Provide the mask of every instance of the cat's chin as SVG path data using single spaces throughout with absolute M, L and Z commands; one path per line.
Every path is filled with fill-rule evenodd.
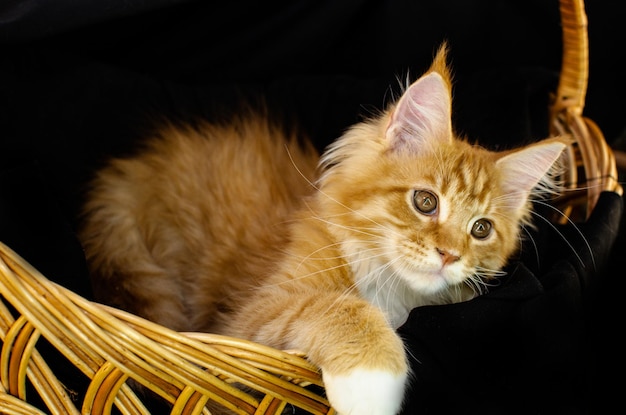
M 451 286 L 456 284 L 456 279 L 446 275 L 441 272 L 437 271 L 435 272 L 420 272 L 413 275 L 408 275 L 404 277 L 408 284 L 414 291 L 427 295 L 435 295 L 446 290 Z

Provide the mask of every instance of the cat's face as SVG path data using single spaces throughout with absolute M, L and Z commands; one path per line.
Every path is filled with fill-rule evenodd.
M 344 244 L 344 250 L 357 277 L 370 278 L 374 275 L 388 277 L 390 285 L 397 277 L 416 292 L 434 294 L 465 283 L 479 289 L 482 279 L 499 275 L 507 260 L 518 246 L 523 225 L 530 221 L 530 198 L 566 145 L 554 138 L 506 153 L 496 153 L 471 145 L 455 136 L 451 126 L 450 82 L 445 68 L 435 68 L 408 88 L 394 107 L 380 117 L 358 125 L 350 130 L 327 151 L 322 160 L 327 169 L 320 181 L 326 208 L 326 220 L 332 224 L 330 228 Z
M 406 186 L 401 197 L 396 197 L 396 202 L 388 204 L 385 209 L 398 219 L 388 222 L 384 227 L 389 231 L 388 256 L 398 274 L 414 289 L 422 292 L 433 293 L 461 283 L 474 276 L 489 277 L 497 275 L 507 259 L 517 247 L 519 225 L 523 211 L 515 208 L 511 209 L 506 203 L 506 197 L 499 185 L 492 159 L 481 152 L 463 145 L 457 145 L 440 153 L 415 160 L 402 160 L 397 163 L 409 163 L 413 168 L 402 169 L 405 173 L 394 178 Z M 370 216 L 384 213 L 371 211 Z
M 455 142 L 444 146 L 439 151 L 421 156 L 410 154 L 385 154 L 357 180 L 342 189 L 332 186 L 332 221 L 349 249 L 368 253 L 380 267 L 387 267 L 386 274 L 401 278 L 414 290 L 427 294 L 432 294 L 458 284 L 476 276 L 491 277 L 496 275 L 517 246 L 519 239 L 520 222 L 526 214 L 526 204 L 510 203 L 510 197 L 501 186 L 500 179 L 491 154 L 462 142 Z

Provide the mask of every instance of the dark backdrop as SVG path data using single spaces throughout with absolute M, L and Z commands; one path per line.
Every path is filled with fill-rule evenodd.
M 375 1 L 371 0 L 264 2 L 240 1 L 216 2 L 184 0 L 123 1 L 119 0 L 4 0 L 0 9 L 0 238 L 51 278 L 90 297 L 82 252 L 74 236 L 76 215 L 87 178 L 109 156 L 127 152 L 159 116 L 189 119 L 198 116 L 213 118 L 237 109 L 238 99 L 263 97 L 277 116 L 299 124 L 321 149 L 361 116 L 383 106 L 398 89 L 399 79 L 415 78 L 427 67 L 435 49 L 444 39 L 449 42 L 455 78 L 454 103 L 456 129 L 490 147 L 503 148 L 546 136 L 549 95 L 556 87 L 561 56 L 561 34 L 557 1 L 444 0 L 440 1 Z M 538 248 L 526 243 L 522 256 L 512 264 L 503 285 L 484 297 L 466 304 L 416 309 L 402 332 L 414 356 L 415 381 L 408 397 L 406 413 L 448 413 L 462 409 L 464 413 L 599 413 L 619 398 L 615 384 L 609 381 L 624 344 L 616 336 L 621 326 L 625 241 L 619 230 L 622 214 L 622 199 L 605 194 L 589 222 L 580 225 L 582 236 L 568 226 L 557 229 L 568 239 L 544 225 L 533 235 Z M 590 76 L 585 114 L 597 122 L 611 144 L 622 149 L 626 138 L 625 83 L 620 65 L 625 57 L 625 36 L 621 26 L 625 6 L 589 0 Z

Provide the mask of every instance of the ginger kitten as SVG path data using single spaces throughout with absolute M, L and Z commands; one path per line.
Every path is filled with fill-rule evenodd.
M 354 125 L 320 157 L 311 145 L 304 144 L 260 116 L 243 117 L 228 124 L 204 124 L 197 128 L 165 127 L 134 157 L 116 159 L 96 174 L 84 208 L 84 226 L 80 230 L 97 299 L 181 331 L 209 331 L 252 340 L 281 349 L 299 349 L 321 368 L 329 401 L 340 415 L 393 415 L 400 411 L 409 371 L 403 343 L 395 331 L 416 306 L 464 301 L 480 293 L 486 281 L 499 275 L 507 260 L 518 248 L 522 226 L 530 225 L 532 198 L 555 189 L 551 171 L 566 144 L 560 139 L 549 139 L 507 152 L 491 152 L 454 135 L 451 120 L 451 85 L 445 45 L 441 47 L 428 71 L 405 90 L 399 100 L 379 115 Z

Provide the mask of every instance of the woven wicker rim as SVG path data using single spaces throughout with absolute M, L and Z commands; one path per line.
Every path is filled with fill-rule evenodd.
M 311 385 L 323 386 L 319 371 L 299 353 L 277 350 L 248 341 L 208 333 L 179 333 L 120 310 L 89 301 L 47 279 L 5 245 L 0 242 L 0 294 L 16 308 L 20 316 L 16 319 L 6 306 L 0 301 L 0 333 L 4 342 L 0 362 L 1 398 L 10 403 L 16 401 L 6 393 L 26 401 L 26 377 L 34 384 L 48 407 L 57 413 L 78 413 L 69 395 L 34 347 L 39 336 L 43 336 L 91 380 L 81 411 L 92 414 L 109 413 L 113 404 L 128 414 L 145 414 L 149 411 L 125 382 L 131 377 L 173 405 L 172 413 L 210 413 L 204 407 L 209 398 L 240 414 L 279 414 L 288 403 L 316 414 L 334 414 L 323 396 L 304 387 Z M 261 399 L 234 386 L 235 381 L 262 393 Z

